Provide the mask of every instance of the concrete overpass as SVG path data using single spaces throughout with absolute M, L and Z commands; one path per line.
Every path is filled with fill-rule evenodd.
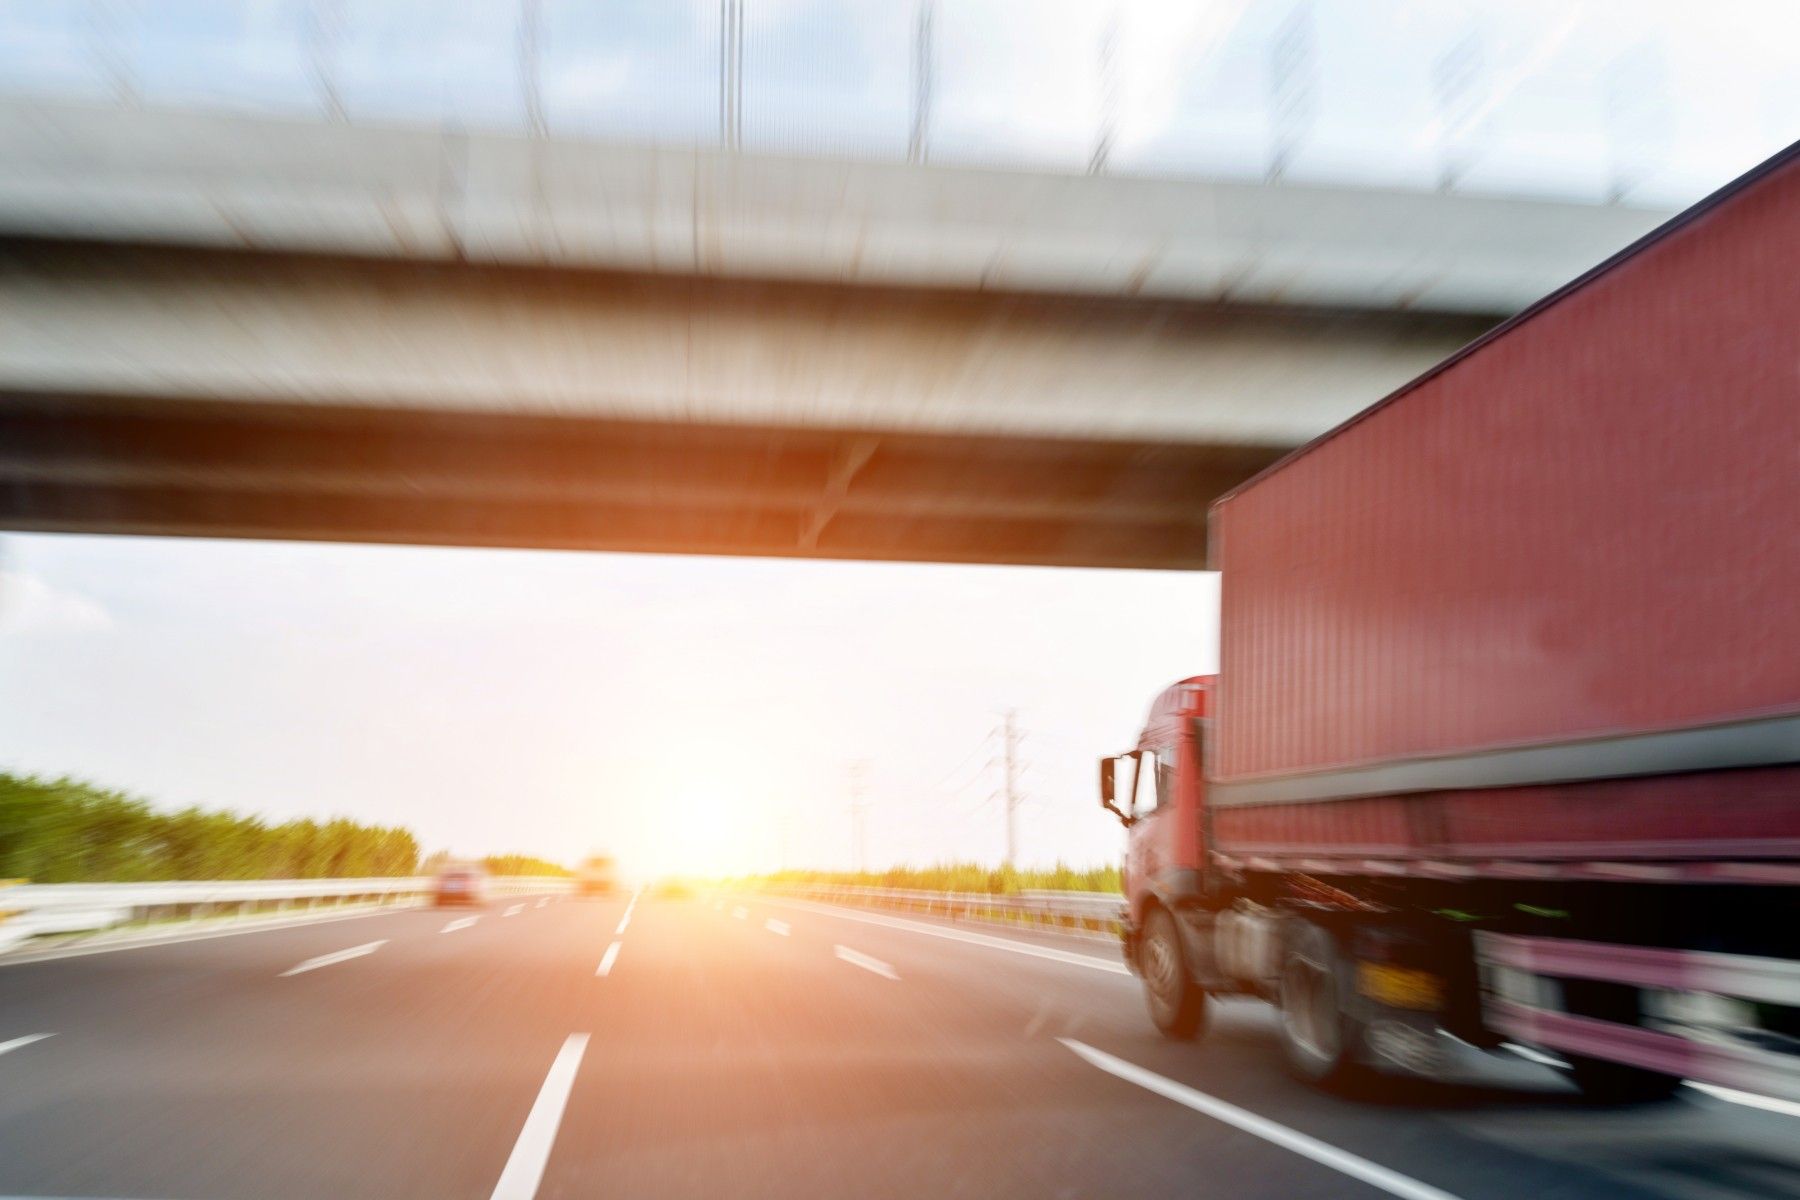
M 1199 566 L 1209 499 L 1422 370 L 1499 318 L 1630 241 L 1665 214 L 1623 207 L 1327 187 L 1003 172 L 246 117 L 7 101 L 0 116 L 0 524 L 12 528 L 1094 565 Z

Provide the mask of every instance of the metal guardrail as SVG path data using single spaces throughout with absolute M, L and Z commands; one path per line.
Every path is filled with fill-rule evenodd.
M 41 884 L 20 883 L 0 889 L 0 950 L 41 935 L 97 931 L 131 924 L 173 919 L 200 919 L 234 914 L 271 913 L 364 903 L 391 904 L 427 896 L 435 887 L 432 876 L 390 878 Z M 488 888 L 495 894 L 568 890 L 572 881 L 563 877 L 505 877 L 491 877 Z
M 1013 895 L 878 888 L 848 885 L 796 884 L 766 889 L 779 894 L 829 903 L 887 908 L 950 919 L 1033 926 L 1099 938 L 1118 938 L 1124 918 L 1124 898 L 1117 893 L 1046 890 L 1026 890 Z

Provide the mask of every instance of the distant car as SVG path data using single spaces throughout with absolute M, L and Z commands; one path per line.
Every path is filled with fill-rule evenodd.
M 435 906 L 465 905 L 478 906 L 487 904 L 488 892 L 488 874 L 481 867 L 466 865 L 452 865 L 441 868 L 434 880 L 433 898 Z
M 618 887 L 613 860 L 605 856 L 591 856 L 583 862 L 577 872 L 576 893 L 578 897 L 607 896 L 614 894 Z

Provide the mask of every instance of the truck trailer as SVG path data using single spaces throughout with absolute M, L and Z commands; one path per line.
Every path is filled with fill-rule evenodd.
M 1125 958 L 1143 980 L 1152 1021 L 1173 1038 L 1199 1035 L 1212 996 L 1252 994 L 1279 1006 L 1281 1044 L 1292 1071 L 1319 1085 L 1365 1084 L 1379 1073 L 1436 1074 L 1457 1042 L 1493 1050 L 1509 1043 L 1560 1061 L 1583 1092 L 1607 1103 L 1658 1099 L 1688 1079 L 1800 1101 L 1800 145 L 1761 166 L 1214 503 L 1209 518 L 1208 564 L 1221 573 L 1219 674 L 1182 680 L 1159 697 L 1133 750 L 1101 760 L 1101 801 L 1127 825 Z

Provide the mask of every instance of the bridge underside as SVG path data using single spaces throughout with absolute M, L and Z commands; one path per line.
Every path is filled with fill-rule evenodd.
M 0 529 L 1191 569 L 1205 563 L 1205 512 L 1211 499 L 1428 367 L 1487 326 L 1467 316 L 1250 310 L 1206 303 L 939 292 L 18 240 L 0 241 Z
M 617 421 L 561 417 L 17 392 L 0 393 L 0 527 L 23 530 L 803 557 L 1196 569 L 1205 563 L 1205 509 L 1212 498 L 1277 459 L 1286 447 L 1226 446 Z

